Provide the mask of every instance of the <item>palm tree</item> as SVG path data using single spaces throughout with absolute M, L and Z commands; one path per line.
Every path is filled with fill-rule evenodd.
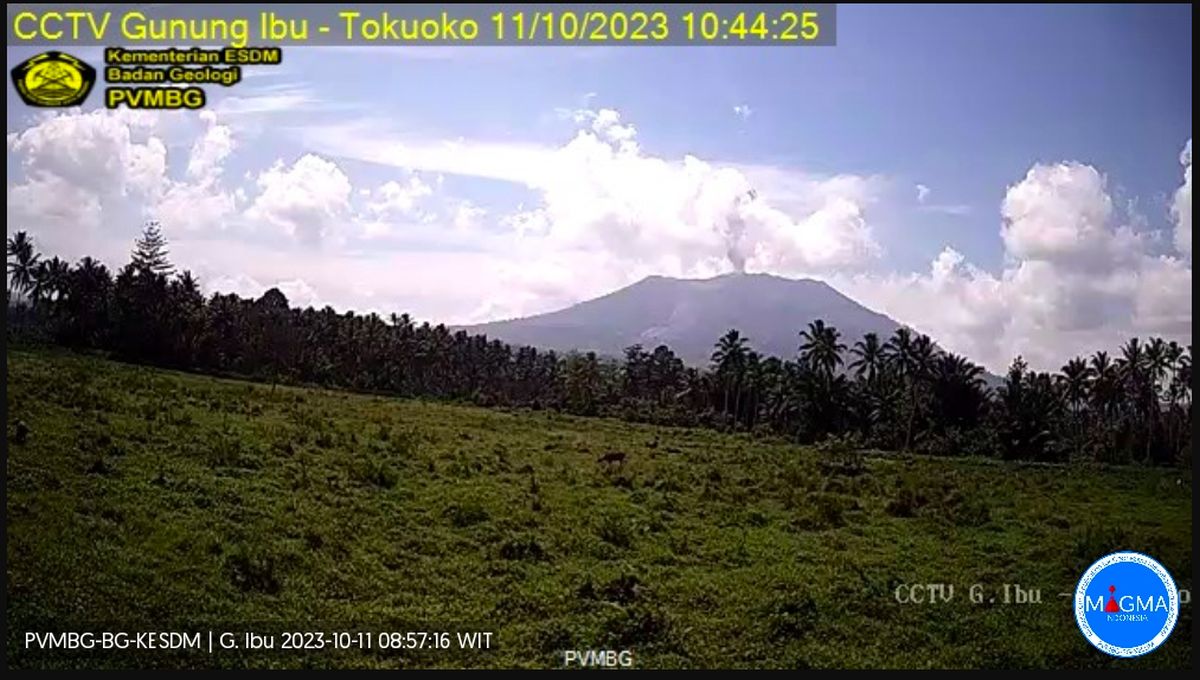
M 1147 390 L 1145 395 L 1147 412 L 1149 416 L 1148 427 L 1147 454 L 1149 455 L 1152 440 L 1161 429 L 1162 413 L 1162 393 L 1163 381 L 1167 376 L 1173 362 L 1169 345 L 1160 337 L 1154 337 L 1146 346 L 1145 352 L 1146 358 L 1145 362 L 1146 370 Z
M 1144 459 L 1148 461 L 1150 456 L 1152 432 L 1156 399 L 1150 363 L 1151 358 L 1145 345 L 1141 344 L 1138 337 L 1129 340 L 1122 348 L 1122 356 L 1118 363 L 1119 372 L 1125 392 L 1124 396 L 1128 399 L 1128 414 L 1134 421 L 1143 423 Z
M 804 340 L 799 348 L 801 360 L 827 381 L 831 379 L 836 369 L 843 364 L 843 360 L 840 353 L 846 349 L 845 345 L 839 342 L 840 333 L 833 326 L 826 326 L 823 320 L 819 319 L 809 323 L 808 329 L 801 331 L 799 335 Z
M 731 382 L 736 382 L 740 391 L 741 374 L 745 365 L 747 352 L 747 338 L 742 337 L 739 331 L 731 329 L 717 341 L 715 352 L 710 356 L 715 371 L 721 379 L 724 386 L 724 394 L 723 413 L 728 414 L 728 406 Z
M 1076 452 L 1077 457 L 1079 453 L 1081 421 L 1080 417 L 1082 406 L 1087 401 L 1091 370 L 1084 359 L 1078 357 L 1070 360 L 1062 367 L 1060 375 L 1055 377 L 1072 417 Z
M 41 261 L 36 268 L 30 292 L 33 301 L 35 305 L 41 302 L 58 302 L 68 289 L 71 269 L 68 263 L 56 256 L 48 260 Z
M 883 348 L 884 359 L 895 368 L 901 376 L 908 377 L 909 358 L 911 354 L 913 336 L 911 330 L 905 327 L 901 327 L 896 330 L 893 335 L 885 344 Z
M 883 348 L 876 333 L 871 332 L 864 335 L 863 339 L 855 343 L 850 352 L 857 358 L 849 364 L 849 368 L 854 371 L 857 378 L 862 379 L 865 373 L 868 386 L 876 383 L 879 371 L 882 366 L 884 359 Z
M 984 371 L 981 367 L 956 354 L 944 353 L 933 358 L 929 373 L 931 393 L 933 398 L 932 416 L 936 424 L 944 428 L 952 427 L 964 429 L 974 427 L 981 418 L 987 397 L 987 390 L 983 377 Z
M 33 286 L 39 262 L 40 255 L 34 251 L 32 241 L 25 231 L 19 231 L 7 239 L 7 272 L 10 276 L 9 287 L 10 296 L 13 292 L 21 294 L 27 293 Z
M 1179 401 L 1183 394 L 1183 384 L 1180 380 L 1180 376 L 1185 360 L 1184 348 L 1172 339 L 1167 345 L 1165 350 L 1166 360 L 1166 379 L 1165 389 L 1167 401 L 1166 410 L 1166 436 L 1171 452 L 1177 451 L 1177 425 L 1179 421 L 1177 408 Z
M 1091 377 L 1091 370 L 1084 359 L 1077 357 L 1068 361 L 1061 369 L 1061 374 L 1056 379 L 1063 391 L 1063 395 L 1069 407 L 1073 413 L 1078 413 L 1087 399 L 1089 382 Z
M 758 352 L 750 350 L 747 355 L 745 375 L 747 384 L 749 388 L 749 395 L 750 403 L 748 411 L 747 428 L 752 430 L 755 426 L 762 387 L 763 374 L 762 369 L 761 356 Z
M 904 450 L 909 450 L 911 443 L 913 426 L 918 406 L 918 387 L 928 374 L 934 351 L 931 339 L 926 335 L 921 335 L 914 338 L 910 329 L 901 326 L 885 345 L 883 350 L 899 376 L 907 383 L 909 393 L 908 406 L 909 413 L 906 428 Z
M 1090 359 L 1090 381 L 1089 390 L 1091 397 L 1092 409 L 1099 418 L 1110 418 L 1115 405 L 1117 388 L 1119 379 L 1116 366 L 1110 359 L 1108 353 L 1104 351 L 1099 351 Z
M 1169 345 L 1160 337 L 1155 337 L 1150 340 L 1145 349 L 1145 365 L 1150 387 L 1157 397 L 1161 382 L 1166 375 L 1170 367 L 1171 359 Z

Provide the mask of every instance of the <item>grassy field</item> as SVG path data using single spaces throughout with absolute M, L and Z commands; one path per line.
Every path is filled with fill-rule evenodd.
M 357 666 L 558 666 L 564 649 L 632 648 L 637 667 L 1189 667 L 1192 618 L 1187 604 L 1170 641 L 1148 657 L 1117 662 L 1090 648 L 1076 627 L 1066 592 L 1094 559 L 1119 548 L 1146 551 L 1161 561 L 1190 590 L 1192 517 L 1190 471 L 1068 468 L 897 456 L 855 457 L 738 435 L 536 413 L 499 411 L 207 378 L 58 353 L 8 352 L 7 573 L 10 666 Z M 494 631 L 490 650 L 132 651 L 49 655 L 24 648 L 24 632 L 57 630 L 192 631 Z M 896 586 L 925 583 L 954 585 L 951 602 L 900 604 Z M 1040 591 L 1040 604 L 1003 603 L 1003 583 Z M 629 455 L 626 464 L 601 465 L 596 458 L 615 450 Z M 979 583 L 984 602 L 972 603 L 969 588 Z

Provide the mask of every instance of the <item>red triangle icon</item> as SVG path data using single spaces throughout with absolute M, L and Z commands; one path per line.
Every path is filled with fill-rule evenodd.
M 1110 597 L 1105 607 L 1105 613 L 1119 613 L 1120 609 L 1115 597 L 1110 595 Z M 1115 586 L 1110 585 L 1110 593 L 1115 593 Z

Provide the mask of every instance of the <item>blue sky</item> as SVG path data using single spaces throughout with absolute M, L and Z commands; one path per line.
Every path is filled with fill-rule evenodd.
M 1046 364 L 1133 332 L 1165 333 L 1190 341 L 1190 301 L 1175 290 L 1190 279 L 1191 6 L 844 6 L 840 6 L 836 48 L 288 48 L 282 66 L 248 69 L 249 79 L 225 91 L 210 87 L 207 114 L 172 112 L 143 117 L 97 111 L 98 94 L 80 111 L 50 124 L 9 95 L 9 221 L 26 225 L 46 245 L 75 258 L 85 246 L 118 259 L 145 216 L 163 219 L 177 256 L 212 286 L 252 294 L 279 283 L 298 302 L 390 311 L 400 306 L 432 320 L 469 321 L 544 311 L 605 292 L 650 273 L 700 277 L 730 270 L 735 259 L 751 270 L 821 278 L 995 368 L 1018 351 Z M 102 215 L 47 215 L 36 195 L 74 180 L 79 204 Z M 117 157 L 113 182 L 93 182 L 83 166 Z M 9 47 L 9 68 L 35 51 Z M 99 48 L 78 48 L 78 56 L 98 62 Z M 749 204 L 739 198 L 749 188 L 759 197 Z

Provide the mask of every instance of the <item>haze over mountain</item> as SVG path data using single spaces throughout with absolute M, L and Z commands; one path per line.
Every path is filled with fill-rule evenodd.
M 733 327 L 748 337 L 751 347 L 762 354 L 790 358 L 796 355 L 800 339 L 797 334 L 811 321 L 821 319 L 837 328 L 848 347 L 868 332 L 876 332 L 884 341 L 902 324 L 855 302 L 824 282 L 808 279 L 794 280 L 766 274 L 733 274 L 706 279 L 681 279 L 653 276 L 598 298 L 554 312 L 524 318 L 466 326 L 466 330 L 509 342 L 562 351 L 580 350 L 620 357 L 625 347 L 639 343 L 649 350 L 662 343 L 670 346 L 687 364 L 706 365 L 718 338 Z

